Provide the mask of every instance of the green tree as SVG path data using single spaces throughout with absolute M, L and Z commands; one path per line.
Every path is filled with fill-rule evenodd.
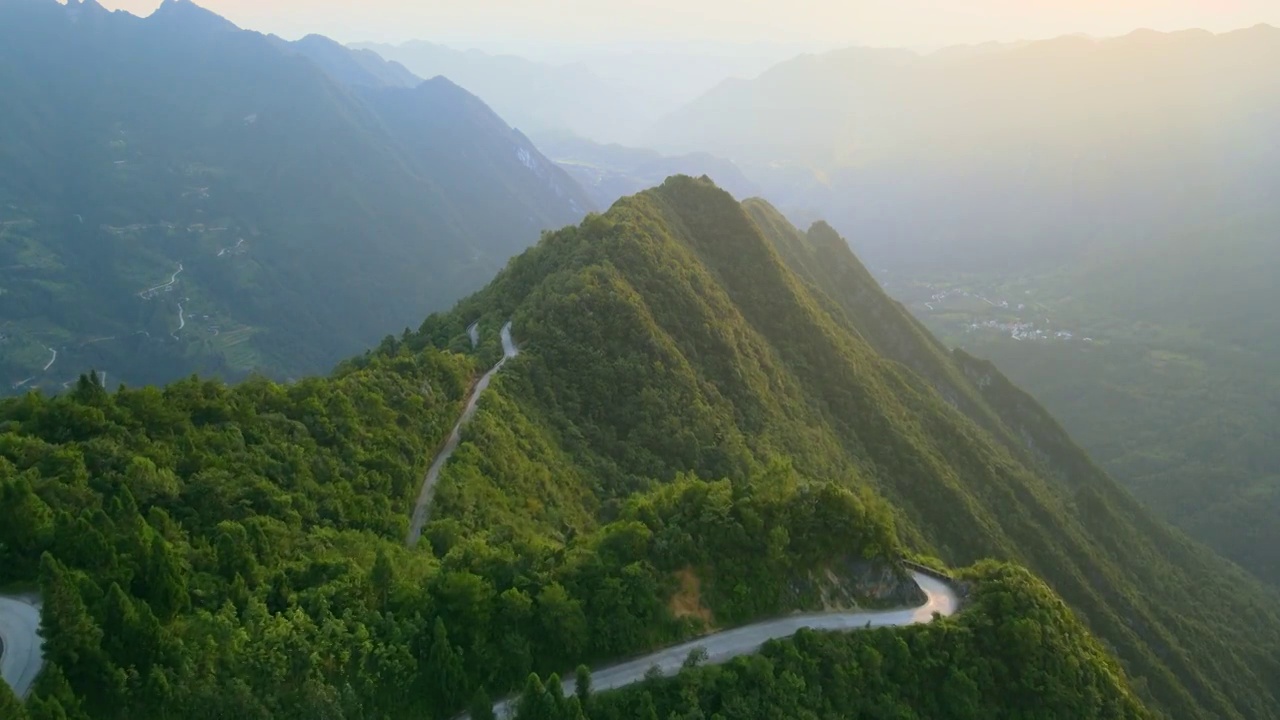
M 536 673 L 529 676 L 522 692 L 517 701 L 515 715 L 516 720 L 557 720 L 557 709 L 545 686 Z
M 580 664 L 575 671 L 575 694 L 584 710 L 589 708 L 592 692 L 592 677 L 590 669 L 584 664 Z
M 6 682 L 0 682 L 0 718 L 4 718 L 7 720 L 28 720 L 28 716 L 26 710 L 22 704 L 14 694 L 9 686 Z
M 437 720 L 445 720 L 453 715 L 464 701 L 466 689 L 466 675 L 460 650 L 452 645 L 443 619 L 437 617 L 433 623 L 427 654 L 421 669 L 428 695 L 431 698 Z
M 95 688 L 100 694 L 109 690 L 109 668 L 102 648 L 103 632 L 92 617 L 81 595 L 79 584 L 68 569 L 46 552 L 41 559 L 40 582 L 43 601 L 40 632 L 47 661 L 58 665 L 64 672 L 73 687 Z
M 384 548 L 379 547 L 370 575 L 370 579 L 375 595 L 376 607 L 380 609 L 386 606 L 390 593 L 395 581 L 395 569 Z
M 234 521 L 224 521 L 218 524 L 217 531 L 216 548 L 220 572 L 229 582 L 238 572 L 251 586 L 256 584 L 258 572 L 258 563 L 249 540 L 248 532 L 242 524 Z
M 493 703 L 490 697 L 482 686 L 474 695 L 469 707 L 470 707 L 469 715 L 472 720 L 496 720 L 496 716 L 493 709 Z
M 50 508 L 35 493 L 29 480 L 25 476 L 6 480 L 0 479 L 0 546 L 4 547 L 0 555 L 0 581 L 10 581 L 30 576 L 37 568 L 33 561 L 51 542 L 54 530 L 54 515 Z M 0 459 L 0 469 L 9 465 L 7 461 Z
M 146 573 L 146 590 L 148 602 L 153 612 L 163 621 L 170 621 L 189 605 L 190 597 L 187 589 L 185 572 L 180 561 L 169 545 L 160 535 L 156 534 L 152 538 Z

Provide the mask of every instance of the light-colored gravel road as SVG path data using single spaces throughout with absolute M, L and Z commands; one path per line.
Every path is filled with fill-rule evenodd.
M 0 597 L 0 637 L 3 641 L 3 649 L 0 653 L 0 677 L 9 684 L 19 698 L 25 698 L 43 664 L 42 641 L 39 635 L 40 611 L 29 599 L 12 597 Z
M 443 447 L 429 468 L 423 481 L 413 516 L 410 529 L 406 538 L 406 544 L 411 547 L 415 546 L 419 540 L 428 517 L 431 503 L 441 470 L 458 447 L 462 428 L 475 414 L 479 397 L 489 385 L 493 377 L 505 364 L 508 360 L 517 356 L 519 351 L 511 335 L 511 325 L 509 321 L 501 330 L 500 335 L 504 352 L 503 356 L 496 365 L 483 375 L 472 391 L 461 416 Z
M 943 581 L 914 571 L 911 575 L 927 596 L 927 603 L 915 608 L 894 610 L 792 615 L 720 632 L 662 650 L 643 657 L 592 671 L 592 691 L 597 692 L 620 688 L 642 681 L 649 670 L 656 666 L 667 676 L 677 674 L 692 650 L 698 648 L 706 649 L 706 664 L 720 664 L 740 656 L 755 653 L 769 640 L 789 638 L 802 628 L 831 631 L 854 631 L 871 627 L 902 626 L 932 622 L 935 613 L 948 617 L 959 609 L 959 597 L 953 588 Z M 494 709 L 498 718 L 509 718 L 514 714 L 515 698 L 496 703 Z M 571 678 L 565 678 L 562 683 L 566 696 L 574 693 L 577 683 Z

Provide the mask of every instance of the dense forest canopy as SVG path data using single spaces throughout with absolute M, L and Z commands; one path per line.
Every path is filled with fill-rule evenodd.
M 686 660 L 686 669 L 674 678 L 654 677 L 623 691 L 594 695 L 579 676 L 573 695 L 563 698 L 556 678 L 530 680 L 518 701 L 516 718 L 556 720 L 654 718 L 742 720 L 760 718 L 846 719 L 857 718 L 1059 718 L 1074 720 L 1151 717 L 1127 688 L 1120 670 L 1065 606 L 1043 585 L 1023 570 L 987 563 L 965 573 L 976 589 L 962 615 L 923 626 L 844 633 L 817 633 L 802 629 L 793 639 L 771 642 L 757 655 L 738 659 L 725 667 L 702 667 L 696 652 Z
M 462 341 L 471 318 L 484 317 L 491 326 L 511 317 L 524 350 L 501 381 L 503 413 L 478 417 L 489 452 L 457 456 L 440 481 L 439 506 L 484 528 L 502 525 L 507 513 L 540 517 L 547 532 L 568 536 L 592 513 L 612 517 L 624 495 L 691 471 L 705 478 L 741 473 L 782 456 L 803 476 L 872 491 L 890 504 L 904 546 L 961 566 L 989 556 L 1018 560 L 1042 576 L 1119 655 L 1141 694 L 1156 710 L 1179 716 L 1266 716 L 1276 713 L 1274 652 L 1280 631 L 1271 593 L 1152 517 L 1099 470 L 1043 409 L 986 362 L 948 350 L 884 293 L 831 227 L 821 223 L 802 233 L 761 200 L 739 204 L 704 179 L 672 178 L 660 188 L 621 200 L 607 213 L 550 236 L 516 260 L 484 291 L 460 303 L 455 312 L 430 318 L 409 344 L 441 347 Z M 509 452 L 546 468 L 517 474 L 487 457 Z M 513 476 L 539 490 L 508 493 Z M 598 506 L 579 511 L 584 490 Z M 561 477 L 580 490 L 560 495 Z M 520 509 L 520 496 L 538 498 Z
M 474 364 L 466 356 L 432 350 L 412 352 L 390 340 L 381 349 L 328 377 L 284 387 L 259 378 L 233 388 L 193 379 L 164 388 L 107 392 L 88 375 L 65 397 L 26 396 L 3 407 L 0 471 L 2 583 L 38 581 L 43 597 L 47 664 L 28 707 L 34 717 L 363 717 L 419 715 L 448 718 L 480 689 L 511 690 L 532 670 L 547 673 L 664 644 L 706 627 L 703 618 L 676 616 L 667 609 L 677 571 L 692 566 L 714 571 L 718 586 L 703 598 L 709 616 L 728 624 L 816 602 L 817 590 L 792 582 L 802 570 L 838 559 L 867 558 L 891 567 L 900 554 L 888 509 L 880 501 L 827 485 L 809 486 L 783 464 L 734 481 L 707 482 L 691 476 L 629 499 L 619 517 L 565 542 L 471 531 L 448 513 L 431 527 L 429 549 L 415 553 L 398 546 L 423 463 L 450 427 Z
M 161 388 L 107 390 L 90 374 L 59 398 L 35 393 L 0 403 L 0 582 L 40 586 L 47 664 L 25 709 L 34 718 L 445 718 L 558 673 L 634 655 L 706 632 L 800 609 L 911 604 L 898 560 L 914 554 L 961 566 L 989 557 L 1024 563 L 1063 600 L 1017 569 L 978 570 L 976 611 L 935 627 L 822 640 L 805 635 L 753 659 L 584 708 L 614 718 L 650 693 L 654 707 L 721 712 L 742 671 L 764 679 L 753 703 L 827 715 L 869 711 L 819 681 L 849 651 L 886 687 L 882 707 L 926 713 L 935 701 L 924 691 L 938 663 L 956 658 L 954 682 L 971 700 L 956 711 L 1018 713 L 1000 697 L 1078 686 L 1097 717 L 1140 717 L 1140 704 L 1171 717 L 1277 717 L 1279 623 L 1269 593 L 1152 518 L 1112 484 L 1033 401 L 981 361 L 948 352 L 879 289 L 830 227 L 798 231 L 762 201 L 740 204 L 708 181 L 680 177 L 554 234 L 509 264 L 490 287 L 321 378 L 283 385 L 259 377 L 233 387 L 192 377 Z M 444 473 L 422 542 L 412 551 L 401 545 L 417 484 L 458 414 L 473 379 L 502 353 L 497 330 L 510 319 L 522 350 L 496 376 Z M 814 653 L 803 667 L 784 649 L 796 643 Z M 1018 641 L 1008 646 L 980 636 L 992 627 Z M 481 342 L 473 348 L 466 329 L 478 320 Z M 798 699 L 793 676 L 816 689 Z M 745 706 L 733 717 L 765 717 Z

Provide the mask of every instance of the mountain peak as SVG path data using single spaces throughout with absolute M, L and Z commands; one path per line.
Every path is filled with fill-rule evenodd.
M 86 14 L 109 14 L 110 12 L 95 0 L 67 0 L 67 10 L 73 18 L 78 18 Z
M 171 24 L 181 24 L 182 28 L 197 30 L 212 31 L 239 30 L 238 26 L 221 16 L 198 5 L 190 0 L 164 0 L 149 19 Z

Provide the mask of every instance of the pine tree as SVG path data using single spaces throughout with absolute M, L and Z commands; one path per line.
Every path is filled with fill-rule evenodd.
M 584 710 L 588 707 L 591 696 L 591 688 L 592 678 L 590 669 L 584 664 L 577 666 L 575 677 L 575 696 L 579 701 Z
M 569 698 L 566 702 L 566 712 L 564 716 L 568 720 L 587 720 L 586 712 L 578 697 L 576 695 Z
M 40 635 L 43 639 L 46 659 L 60 666 L 73 687 L 83 691 L 93 686 L 103 678 L 105 660 L 102 648 L 103 633 L 91 616 L 82 597 L 76 581 L 68 569 L 46 552 L 41 559 L 40 582 L 44 605 L 41 615 Z
M 106 597 L 103 626 L 104 638 L 103 647 L 119 666 L 126 667 L 134 664 L 132 656 L 136 641 L 135 632 L 139 625 L 138 614 L 131 599 L 126 595 L 117 583 L 112 583 Z
M 563 688 L 560 678 L 557 674 L 552 674 L 547 681 L 546 688 L 547 706 L 554 713 L 553 717 L 557 719 L 564 718 L 568 713 L 568 705 L 564 695 Z
M 10 551 L 10 555 L 0 554 L 3 565 L 0 569 L 0 581 L 18 579 L 25 575 L 28 579 L 36 570 L 35 560 L 52 539 L 54 528 L 53 512 L 34 491 L 29 481 L 22 476 L 11 480 L 0 481 L 0 540 Z
M 464 669 L 460 650 L 451 645 L 443 619 L 436 618 L 432 630 L 432 636 L 425 664 L 421 670 L 425 677 L 428 696 L 432 698 L 437 720 L 445 720 L 453 715 L 465 696 L 466 674 Z
M 6 682 L 0 681 L 0 718 L 7 720 L 28 720 L 28 716 L 25 709 Z
M 37 679 L 33 691 L 33 696 L 28 700 L 27 711 L 32 720 L 87 720 L 87 715 L 83 710 L 81 701 L 72 688 L 61 667 L 55 662 L 47 662 Z
M 381 609 L 385 607 L 395 580 L 395 570 L 384 548 L 380 546 L 371 572 L 371 579 L 378 608 Z
M 517 702 L 515 720 L 554 720 L 554 707 L 548 707 L 548 698 L 545 686 L 536 673 L 531 673 L 528 678 L 523 691 Z
M 185 577 L 180 564 L 167 542 L 158 534 L 152 538 L 146 573 L 147 600 L 153 612 L 164 622 L 170 621 L 190 603 Z
M 493 704 L 490 697 L 482 686 L 474 696 L 470 705 L 469 715 L 471 720 L 496 720 L 496 715 L 493 710 Z
M 45 698 L 35 697 L 30 702 L 30 711 L 28 717 L 32 720 L 71 720 L 75 717 L 67 712 L 59 700 L 55 698 Z M 0 716 L 6 718 L 9 716 Z

